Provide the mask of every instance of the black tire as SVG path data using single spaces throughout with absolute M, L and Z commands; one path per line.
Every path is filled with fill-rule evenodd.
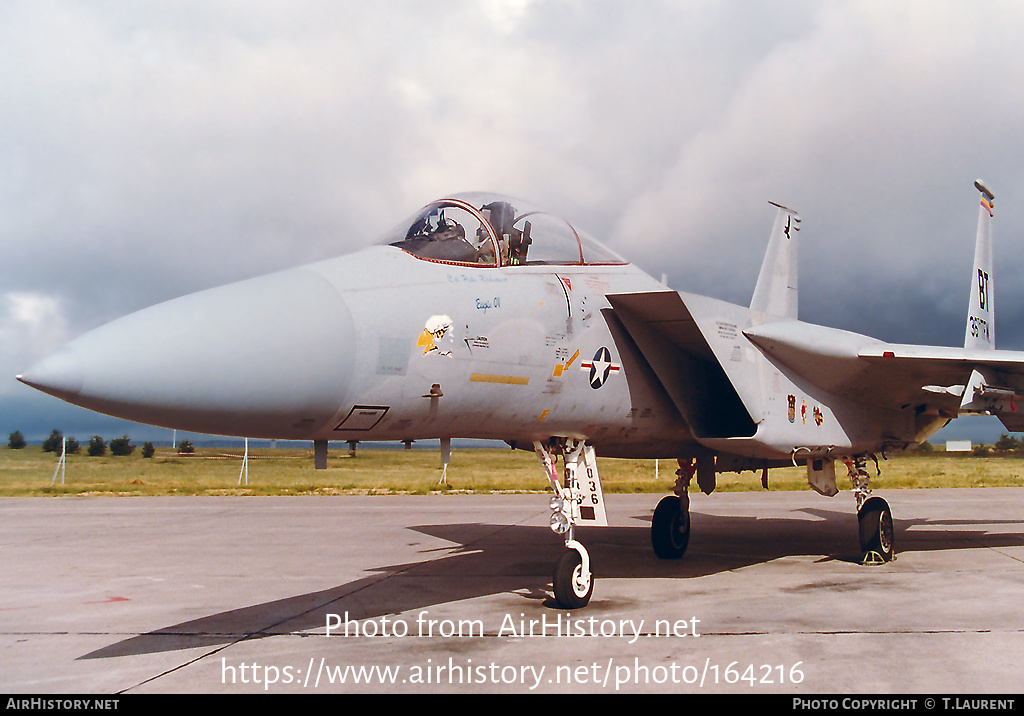
M 582 557 L 576 550 L 570 549 L 561 556 L 555 565 L 552 582 L 555 598 L 560 608 L 571 609 L 576 609 L 584 607 L 589 603 L 593 590 L 594 583 L 593 572 L 584 580 L 582 573 Z
M 672 495 L 663 498 L 659 503 L 654 512 L 651 528 L 651 540 L 655 554 L 662 559 L 677 559 L 683 556 L 687 548 L 690 534 L 690 520 L 688 510 L 682 509 L 682 503 L 678 496 Z
M 875 552 L 886 562 L 891 561 L 894 554 L 894 530 L 892 516 L 888 503 L 880 497 L 871 497 L 864 504 L 858 512 L 858 517 L 860 536 L 860 545 L 863 553 Z

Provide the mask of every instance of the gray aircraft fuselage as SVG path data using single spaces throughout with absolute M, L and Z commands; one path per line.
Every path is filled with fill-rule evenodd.
M 584 440 L 605 456 L 678 458 L 718 455 L 719 469 L 749 469 L 819 456 L 837 457 L 905 448 L 924 439 L 957 413 L 959 397 L 923 389 L 913 354 L 889 361 L 889 346 L 869 337 L 796 321 L 796 235 L 799 217 L 783 207 L 779 213 L 751 308 L 671 290 L 567 223 L 519 202 L 494 195 L 470 194 L 433 203 L 371 247 L 349 255 L 185 296 L 136 312 L 81 336 L 19 377 L 24 382 L 73 403 L 130 420 L 201 433 L 302 440 L 418 440 L 434 438 L 497 438 L 525 447 L 555 436 Z M 930 356 L 926 378 L 942 385 L 964 384 L 979 355 Z M 1000 351 L 989 351 L 979 357 L 997 369 Z

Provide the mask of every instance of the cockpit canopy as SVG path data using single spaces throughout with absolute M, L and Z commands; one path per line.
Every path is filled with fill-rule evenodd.
M 527 265 L 570 265 L 625 264 L 625 260 L 567 222 L 519 200 L 495 194 L 466 193 L 433 202 L 384 236 L 378 243 L 396 246 L 424 260 L 463 266 L 489 267 Z

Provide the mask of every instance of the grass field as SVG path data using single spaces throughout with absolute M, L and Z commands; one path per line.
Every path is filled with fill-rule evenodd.
M 346 450 L 331 450 L 326 470 L 314 471 L 311 450 L 250 450 L 248 485 L 240 485 L 241 449 L 198 449 L 194 456 L 179 456 L 165 448 L 148 460 L 141 457 L 138 450 L 128 457 L 68 455 L 63 486 L 59 473 L 52 487 L 58 457 L 34 445 L 18 450 L 0 446 L 0 496 L 85 495 L 134 496 L 153 495 L 251 495 L 483 493 L 498 492 L 544 492 L 549 485 L 533 452 L 485 449 L 453 450 L 446 487 L 438 484 L 442 472 L 438 451 L 362 449 L 352 458 Z M 911 453 L 881 462 L 881 477 L 875 477 L 874 464 L 868 463 L 874 489 L 945 487 L 1024 486 L 1024 457 L 953 455 L 942 453 Z M 675 461 L 661 460 L 656 480 L 654 460 L 598 459 L 603 486 L 607 493 L 670 492 L 674 481 Z M 770 490 L 808 490 L 804 468 L 783 468 L 770 471 Z M 760 473 L 719 474 L 719 491 L 761 490 Z M 842 491 L 851 488 L 844 467 L 837 464 L 838 484 Z

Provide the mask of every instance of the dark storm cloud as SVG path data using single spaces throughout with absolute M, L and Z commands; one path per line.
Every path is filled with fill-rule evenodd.
M 675 247 L 668 271 L 678 287 L 693 284 L 739 302 L 749 295 L 771 223 L 768 199 L 796 208 L 803 214 L 801 291 L 805 306 L 811 291 L 812 320 L 827 318 L 866 330 L 883 305 L 890 330 L 902 323 L 909 335 L 933 334 L 917 324 L 949 321 L 949 300 L 954 299 L 956 321 L 964 319 L 978 205 L 972 181 L 982 175 L 997 193 L 995 240 L 999 268 L 1024 265 L 1024 248 L 1011 239 L 1024 227 L 1024 198 L 1018 158 L 1024 150 L 1024 99 L 1010 89 L 1024 79 L 1024 70 L 1014 59 L 1023 15 L 1012 5 L 973 6 L 858 3 L 823 4 L 800 35 L 779 43 L 733 89 L 731 103 L 702 130 L 685 138 L 664 181 L 625 208 L 614 235 L 618 245 L 633 244 L 638 262 L 657 262 L 666 245 Z M 1024 289 L 1012 270 L 1000 273 L 997 291 L 1004 305 L 1020 304 Z M 1024 328 L 1007 327 L 1000 335 L 1020 345 Z

